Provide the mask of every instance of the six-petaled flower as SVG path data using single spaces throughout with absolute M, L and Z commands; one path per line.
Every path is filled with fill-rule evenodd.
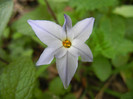
M 78 56 L 81 56 L 82 61 L 87 62 L 91 62 L 93 61 L 93 57 L 92 53 L 90 49 L 85 43 L 85 42 L 89 37 L 92 32 L 94 22 L 94 18 L 87 18 L 78 22 L 73 28 L 72 26 L 72 22 L 69 16 L 64 14 L 65 20 L 63 27 L 60 26 L 53 22 L 44 20 L 28 20 L 28 22 L 36 34 L 39 39 L 45 44 L 48 46 L 43 52 L 40 57 L 36 64 L 37 66 L 41 65 L 50 64 L 54 57 L 56 58 L 56 66 L 59 73 L 59 75 L 62 81 L 65 88 L 67 88 L 70 82 L 76 71 L 78 64 Z

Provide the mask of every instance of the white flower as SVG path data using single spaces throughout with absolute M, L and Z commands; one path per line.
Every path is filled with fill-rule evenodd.
M 94 20 L 94 18 L 87 18 L 78 22 L 73 28 L 72 26 L 72 22 L 69 16 L 65 15 L 64 14 L 65 21 L 63 27 L 62 27 L 55 23 L 50 21 L 42 20 L 28 20 L 28 22 L 36 34 L 39 39 L 45 44 L 48 46 L 43 52 L 40 57 L 37 63 L 36 64 L 37 66 L 41 65 L 50 64 L 54 57 L 56 58 L 56 64 L 59 75 L 63 83 L 65 89 L 66 88 L 67 88 L 70 82 L 76 71 L 78 64 L 78 56 L 81 56 L 83 62 L 91 62 L 93 61 L 93 57 L 92 53 L 90 49 L 85 43 L 85 42 L 89 37 L 92 32 Z

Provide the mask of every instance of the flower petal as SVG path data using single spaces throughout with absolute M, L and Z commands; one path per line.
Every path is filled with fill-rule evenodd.
M 70 40 L 72 42 L 74 37 L 74 33 L 72 29 L 69 29 L 67 32 L 67 36 L 66 36 L 68 40 Z
M 60 48 L 56 51 L 55 56 L 57 58 L 61 58 L 66 54 L 67 50 L 66 48 L 62 47 Z
M 69 52 L 76 57 L 80 56 L 79 55 L 78 49 L 74 48 L 76 47 L 71 46 L 68 50 L 68 52 Z
M 63 83 L 65 89 L 66 88 L 68 87 L 70 82 L 76 71 L 78 64 L 78 57 L 73 56 L 71 53 L 67 52 L 66 55 L 59 59 L 58 58 L 56 59 L 57 69 L 59 73 L 59 75 Z
M 40 57 L 36 64 L 37 66 L 42 65 L 50 64 L 54 57 L 54 55 L 57 49 L 58 50 L 60 48 L 53 48 L 47 47 L 43 52 Z
M 74 34 L 74 39 L 79 39 L 83 41 L 84 42 L 87 40 L 92 32 L 94 22 L 94 18 L 87 18 L 77 23 L 72 29 L 72 30 Z
M 91 51 L 89 47 L 85 44 L 83 44 L 85 43 L 80 40 L 77 40 L 77 39 L 73 41 L 73 47 L 74 47 L 78 50 L 80 57 L 81 55 L 82 61 L 87 62 L 92 62 L 93 60 L 93 56 Z
M 63 27 L 64 31 L 65 29 L 66 34 L 66 38 L 72 41 L 74 36 L 73 32 L 71 30 L 72 26 L 72 22 L 70 17 L 68 15 L 64 14 L 65 21 Z
M 34 20 L 28 20 L 28 22 L 38 37 L 42 42 L 49 46 L 53 46 L 53 47 L 57 45 L 61 45 L 61 41 L 63 37 L 64 39 L 66 36 L 64 35 L 66 34 L 61 32 L 65 32 L 62 28 L 62 27 L 53 22 L 48 21 Z
M 67 32 L 68 29 L 72 28 L 72 23 L 71 19 L 68 15 L 64 14 L 65 21 L 63 27 L 63 29 Z

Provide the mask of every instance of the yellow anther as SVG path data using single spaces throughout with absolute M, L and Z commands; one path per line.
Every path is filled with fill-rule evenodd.
M 66 48 L 70 48 L 71 44 L 72 43 L 68 40 L 66 40 L 62 42 L 63 46 Z

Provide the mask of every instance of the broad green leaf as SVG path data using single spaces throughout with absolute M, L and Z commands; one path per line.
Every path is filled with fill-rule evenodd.
M 101 19 L 100 26 L 101 31 L 102 31 L 106 42 L 108 42 L 107 44 L 111 45 L 111 46 L 114 51 L 111 53 L 116 55 L 119 54 L 128 54 L 128 53 L 133 51 L 133 43 L 131 41 L 124 38 L 125 32 L 125 20 L 121 17 L 117 16 L 113 15 L 115 16 L 111 16 L 110 18 L 108 17 L 104 17 Z M 109 58 L 113 58 L 115 57 L 111 57 Z
M 127 64 L 129 57 L 129 55 L 125 55 L 119 54 L 120 55 L 116 55 L 112 60 L 112 62 L 115 67 L 123 66 L 123 65 Z
M 30 99 L 32 96 L 32 91 L 34 86 L 35 80 L 35 69 L 31 59 L 27 57 L 22 57 L 20 58 L 19 58 L 15 61 L 11 63 L 5 68 L 4 69 L 4 70 L 1 76 L 0 83 L 1 94 L 3 99 Z
M 116 14 L 126 17 L 126 18 L 133 17 L 133 5 L 122 5 L 122 6 L 115 8 L 113 12 Z
M 117 4 L 117 0 L 83 0 L 85 1 L 81 0 L 71 0 L 70 2 L 70 6 L 75 7 L 77 8 L 75 9 L 79 11 L 86 10 L 92 10 L 99 9 L 105 7 L 113 6 Z
M 109 76 L 110 76 L 112 71 L 110 61 L 109 63 L 108 59 L 102 56 L 96 56 L 98 57 L 94 58 L 94 63 L 93 61 L 92 66 L 97 77 L 102 81 L 103 81 L 107 80 Z
M 108 58 L 113 58 L 115 56 L 115 52 L 114 49 L 111 44 L 106 38 L 103 32 L 98 29 L 97 28 L 97 32 L 96 29 L 92 36 L 92 41 L 91 41 L 87 43 L 90 44 L 90 48 L 91 47 L 94 54 L 94 57 L 98 55 L 98 54 L 102 54 L 104 56 Z
M 125 46 L 127 45 L 123 43 L 122 44 L 123 40 L 126 42 L 124 39 L 125 32 L 125 22 L 123 18 L 119 16 L 114 15 L 109 17 L 105 16 L 101 16 L 103 17 L 100 16 L 100 18 L 99 22 L 95 24 L 100 28 L 96 29 L 95 28 L 95 33 L 93 32 L 92 38 L 93 42 L 92 40 L 93 45 L 91 44 L 90 44 L 92 47 L 94 51 L 94 54 L 102 54 L 104 56 L 108 58 L 112 58 L 111 59 L 115 57 L 115 54 L 116 56 L 119 52 L 120 54 L 123 53 L 128 53 L 129 50 L 128 49 L 126 50 L 122 50 L 125 49 L 124 46 Z M 133 47 L 129 48 L 131 49 Z M 131 43 L 129 44 L 131 45 Z M 97 55 L 93 55 L 95 56 Z M 122 47 L 123 46 L 123 49 Z
M 13 1 L 11 0 L 0 0 L 0 37 L 2 33 L 6 26 L 8 22 L 10 17 L 11 17 L 11 15 L 13 8 Z
M 110 41 L 110 43 L 115 44 L 117 44 L 117 41 L 122 39 L 124 37 L 125 31 L 125 22 L 123 18 L 118 16 L 113 15 L 109 17 L 105 16 L 102 18 L 100 24 L 99 22 L 100 28 L 102 31 L 103 31 L 106 38 L 106 39 Z

